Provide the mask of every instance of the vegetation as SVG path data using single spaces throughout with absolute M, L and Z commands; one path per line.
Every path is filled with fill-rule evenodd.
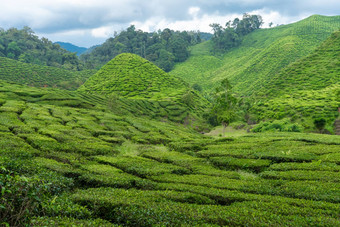
M 93 70 L 73 71 L 54 67 L 35 65 L 37 64 L 22 63 L 22 62 L 10 59 L 11 58 L 0 57 L 0 79 L 10 82 L 14 82 L 18 83 L 36 87 L 54 87 L 61 88 L 69 90 L 75 90 L 86 81 L 89 77 L 96 72 Z
M 322 38 L 317 32 L 312 36 L 292 35 L 292 31 L 301 31 L 306 21 L 317 20 L 307 31 L 314 29 L 328 35 L 339 18 L 315 16 L 296 24 L 255 31 L 243 37 L 242 44 L 229 50 L 223 58 L 209 53 L 214 47 L 212 40 L 190 47 L 192 55 L 186 64 L 193 68 L 199 62 L 203 64 L 188 73 L 188 79 L 197 70 L 201 70 L 201 80 L 189 80 L 191 86 L 172 74 L 168 74 L 149 61 L 131 53 L 120 54 L 106 64 L 76 91 L 60 90 L 62 80 L 74 85 L 75 79 L 88 77 L 66 70 L 23 63 L 6 58 L 0 58 L 4 65 L 0 70 L 0 75 L 8 81 L 0 81 L 0 225 L 11 226 L 264 226 L 339 226 L 340 180 L 340 157 L 339 153 L 340 137 L 335 135 L 302 133 L 306 130 L 326 131 L 337 115 L 336 109 L 339 105 L 338 49 L 339 32 L 335 33 L 314 51 L 312 50 Z M 234 137 L 212 137 L 199 133 L 209 128 L 202 117 L 227 125 L 234 119 L 239 120 L 232 125 L 244 125 L 240 118 L 245 117 L 250 124 L 254 120 L 264 120 L 249 131 Z M 276 60 L 270 55 L 259 59 L 258 53 L 271 55 L 276 42 L 283 42 L 287 37 L 295 48 L 284 51 Z M 296 48 L 312 54 L 286 67 L 286 60 L 293 61 L 299 57 Z M 234 68 L 236 61 L 243 73 L 250 77 L 241 84 Z M 143 34 L 131 27 L 121 36 L 116 36 L 113 41 L 133 33 Z M 207 91 L 217 86 L 215 96 L 208 96 Z M 38 86 L 48 83 L 48 87 L 40 88 L 19 84 L 15 82 Z M 163 37 L 181 34 L 162 31 Z M 226 59 L 230 59 L 231 68 L 225 64 Z M 253 82 L 262 80 L 261 86 Z M 323 23 L 322 29 L 314 26 Z M 32 83 L 28 78 L 37 78 Z M 283 57 L 290 51 L 292 55 Z M 227 73 L 232 73 L 227 77 L 222 77 Z M 255 72 L 249 69 L 262 69 Z M 334 24 L 324 21 L 333 20 Z M 296 84 L 289 79 L 294 78 Z M 213 103 L 208 102 L 204 95 Z
M 11 28 L 6 30 L 0 28 L 0 57 L 6 57 L 26 63 L 31 63 L 46 66 L 50 66 L 62 68 L 75 70 L 79 70 L 83 69 L 82 64 L 74 53 L 69 52 L 61 48 L 59 44 L 54 44 L 46 38 L 39 39 L 29 27 L 24 27 L 23 29 L 19 30 L 15 28 Z
M 339 191 L 339 166 L 338 148 L 340 141 L 337 136 L 294 133 L 249 134 L 235 138 L 212 139 L 177 124 L 160 122 L 143 117 L 136 117 L 133 105 L 118 100 L 112 109 L 107 108 L 109 101 L 100 96 L 75 92 L 33 88 L 9 83 L 1 82 L 0 97 L 0 148 L 1 152 L 0 161 L 1 168 L 0 183 L 2 190 L 0 214 L 3 225 L 69 225 L 98 226 L 131 225 L 141 226 L 150 225 L 239 225 L 259 224 L 292 225 L 339 225 L 338 215 Z
M 236 18 L 232 22 L 230 21 L 226 23 L 226 27 L 224 28 L 219 24 L 211 24 L 212 30 L 213 28 L 214 35 L 211 40 L 214 45 L 214 52 L 224 52 L 234 47 L 238 46 L 242 42 L 242 38 L 246 35 L 260 28 L 263 23 L 262 17 L 259 15 L 250 15 L 245 13 L 242 19 Z
M 91 69 L 96 68 L 98 69 L 118 55 L 122 53 L 129 53 L 136 54 L 152 62 L 162 69 L 167 72 L 171 70 L 176 62 L 183 62 L 189 57 L 188 47 L 201 42 L 200 33 L 196 32 L 180 32 L 167 29 L 161 31 L 150 33 L 144 32 L 140 30 L 136 30 L 135 26 L 131 25 L 130 27 L 120 33 L 109 39 L 103 44 L 97 47 L 89 53 L 85 53 L 81 57 L 87 68 Z M 206 34 L 205 38 L 210 38 Z
M 299 59 L 307 55 L 313 51 L 334 32 L 338 30 L 340 26 L 340 16 L 330 17 L 315 15 L 301 21 L 291 24 L 279 26 L 267 29 L 258 29 L 243 37 L 241 44 L 237 47 L 231 49 L 224 54 L 214 54 L 212 50 L 214 46 L 211 41 L 205 42 L 191 47 L 190 58 L 185 62 L 176 64 L 170 74 L 180 77 L 191 85 L 196 84 L 200 85 L 204 90 L 211 91 L 224 79 L 228 78 L 232 85 L 234 92 L 242 96 L 250 96 L 254 93 L 261 91 L 265 92 L 262 87 L 264 83 L 285 67 Z
M 170 120 L 190 124 L 198 119 L 196 115 L 201 116 L 209 104 L 208 101 L 203 98 L 195 91 L 191 89 L 179 78 L 169 75 L 152 63 L 134 54 L 120 54 L 104 66 L 94 75 L 87 80 L 85 84 L 78 89 L 81 92 L 87 93 L 102 94 L 120 99 L 122 97 L 132 100 L 145 108 L 145 112 L 153 114 L 156 117 L 168 118 Z
M 220 88 L 219 86 L 216 90 L 216 92 L 214 102 L 211 112 L 212 112 L 210 118 L 216 118 L 216 120 L 222 124 L 223 128 L 223 137 L 225 134 L 225 130 L 228 125 L 234 120 L 235 120 L 236 116 L 237 109 L 236 108 L 237 99 L 232 95 L 232 88 L 228 79 L 226 79 L 221 82 Z
M 227 78 L 233 86 L 234 95 L 240 99 L 239 106 L 242 111 L 238 115 L 243 115 L 245 119 L 237 119 L 249 124 L 267 120 L 267 124 L 275 125 L 277 120 L 288 121 L 285 126 L 281 125 L 278 130 L 299 131 L 303 130 L 316 131 L 313 122 L 315 118 L 325 118 L 326 124 L 324 132 L 333 133 L 334 121 L 338 115 L 339 99 L 338 95 L 339 85 L 338 49 L 339 43 L 338 32 L 332 33 L 340 28 L 340 16 L 328 17 L 315 15 L 293 24 L 284 25 L 268 29 L 259 29 L 244 36 L 240 45 L 231 49 L 221 56 L 210 53 L 214 48 L 213 42 L 205 42 L 191 48 L 191 56 L 186 62 L 178 64 L 170 74 L 177 76 L 189 83 L 199 85 L 209 98 L 212 91 L 223 79 Z M 261 126 L 261 131 L 271 128 Z
M 320 133 L 325 127 L 329 132 L 333 132 L 333 125 L 335 120 L 338 116 L 338 107 L 340 106 L 339 97 L 340 84 L 339 83 L 340 67 L 339 63 L 340 55 L 339 49 L 340 41 L 340 31 L 334 33 L 314 51 L 309 55 L 295 62 L 287 67 L 277 74 L 271 79 L 263 83 L 263 89 L 257 93 L 256 97 L 257 101 L 250 111 L 257 114 L 259 120 L 289 118 L 301 125 L 308 130 L 316 130 Z

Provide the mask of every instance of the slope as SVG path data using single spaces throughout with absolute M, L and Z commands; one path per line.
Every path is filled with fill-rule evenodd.
M 180 125 L 156 121 L 145 118 L 138 118 L 128 113 L 116 114 L 104 107 L 105 99 L 88 93 L 86 101 L 77 92 L 35 88 L 0 81 L 0 179 L 2 191 L 0 201 L 0 219 L 5 226 L 146 226 L 164 225 L 177 226 L 185 224 L 189 226 L 250 226 L 270 225 L 277 226 L 339 226 L 339 162 L 339 150 L 340 140 L 338 136 L 306 134 L 300 133 L 251 134 L 243 137 L 214 139 L 202 135 Z M 70 99 L 79 101 L 83 105 L 71 105 Z M 68 101 L 63 103 L 61 99 L 52 100 L 63 96 L 68 96 Z
M 104 66 L 83 85 L 79 90 L 89 92 L 99 92 L 105 94 L 116 93 L 120 96 L 127 97 L 156 99 L 160 94 L 162 99 L 166 99 L 173 96 L 172 93 L 176 94 L 181 94 L 186 88 L 186 87 L 183 81 L 166 73 L 150 62 L 134 54 L 120 54 Z
M 321 44 L 317 49 L 307 56 L 291 64 L 273 76 L 263 84 L 263 89 L 262 93 L 269 97 L 278 96 L 285 94 L 293 95 L 295 93 L 302 90 L 320 90 L 335 84 L 340 83 L 340 31 L 337 31 Z
M 156 117 L 161 117 L 180 122 L 188 121 L 192 114 L 197 115 L 193 117 L 197 120 L 197 116 L 201 116 L 205 108 L 210 104 L 197 93 L 189 88 L 182 80 L 166 73 L 162 70 L 152 63 L 136 55 L 135 54 L 120 54 L 104 66 L 94 75 L 87 80 L 78 90 L 79 92 L 86 93 L 100 94 L 118 98 L 123 98 L 133 100 L 144 108 L 149 109 L 149 115 L 153 115 Z
M 284 117 L 288 117 L 292 119 L 304 119 L 303 125 L 312 130 L 312 120 L 316 118 L 324 118 L 327 122 L 329 131 L 333 132 L 333 128 L 334 122 L 338 115 L 338 107 L 340 107 L 340 38 L 340 31 L 334 33 L 313 52 L 306 57 L 301 59 L 290 65 L 277 74 L 273 75 L 271 79 L 264 83 L 261 91 L 257 93 L 257 100 L 256 105 L 252 107 L 252 112 L 257 114 L 258 119 L 280 119 Z
M 71 90 L 75 90 L 91 76 L 95 71 L 94 70 L 74 71 L 58 68 L 46 66 L 41 66 L 33 64 L 23 63 L 22 62 L 3 57 L 0 57 L 0 79 L 11 82 L 15 82 L 32 86 L 41 87 L 45 86 L 52 87 L 57 87 Z
M 334 32 L 340 28 L 340 16 L 330 17 L 315 15 L 293 24 L 279 26 L 274 28 L 258 30 L 246 36 L 239 47 L 232 49 L 222 56 L 217 56 L 210 52 L 209 42 L 204 44 L 200 44 L 192 48 L 192 55 L 186 62 L 177 64 L 174 70 L 169 73 L 179 77 L 191 84 L 199 84 L 204 88 L 210 90 L 220 81 L 225 78 L 229 78 L 234 86 L 234 89 L 239 95 L 246 96 L 252 95 L 254 91 L 260 90 L 263 83 L 280 70 L 298 59 L 305 56 L 310 53 Z M 202 47 L 205 51 L 199 51 Z M 207 64 L 203 63 L 208 60 Z

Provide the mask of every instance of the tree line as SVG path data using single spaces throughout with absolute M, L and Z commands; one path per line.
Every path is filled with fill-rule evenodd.
M 199 32 L 190 31 L 192 32 L 185 31 L 181 32 L 168 29 L 160 30 L 156 32 L 149 33 L 136 29 L 134 25 L 132 25 L 118 34 L 116 32 L 114 36 L 110 38 L 100 46 L 96 47 L 92 52 L 81 55 L 80 59 L 84 62 L 86 68 L 99 68 L 116 56 L 122 53 L 131 53 L 136 54 L 154 63 L 168 73 L 173 67 L 176 62 L 184 62 L 189 56 L 189 52 L 188 47 L 199 43 L 202 41 Z
M 238 46 L 241 42 L 243 37 L 248 34 L 260 28 L 263 23 L 263 18 L 259 15 L 252 15 L 245 13 L 242 19 L 236 18 L 232 21 L 228 21 L 224 27 L 216 23 L 210 24 L 214 34 L 211 40 L 212 40 L 215 52 L 224 52 L 234 47 Z
M 57 67 L 62 68 L 73 70 L 83 70 L 83 64 L 78 58 L 75 53 L 72 53 L 60 47 L 60 45 L 52 43 L 51 41 L 46 38 L 39 39 L 35 34 L 32 29 L 26 26 L 22 29 L 11 28 L 7 30 L 0 28 L 0 57 L 5 57 L 20 61 L 26 63 L 31 63 L 40 65 Z

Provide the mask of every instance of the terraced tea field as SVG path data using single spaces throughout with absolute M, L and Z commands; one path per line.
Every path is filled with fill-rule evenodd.
M 20 204 L 21 198 L 32 198 L 32 202 L 39 204 L 29 214 L 31 225 L 62 225 L 105 226 L 124 225 L 129 226 L 180 225 L 279 226 L 339 226 L 340 178 L 340 136 L 294 133 L 249 134 L 240 137 L 215 139 L 201 134 L 177 124 L 152 120 L 148 118 L 137 118 L 132 114 L 133 110 L 127 104 L 123 114 L 104 108 L 108 101 L 99 96 L 71 92 L 60 95 L 54 90 L 29 88 L 13 84 L 1 83 L 0 90 L 0 179 L 2 188 L 21 185 L 13 195 L 11 191 L 4 190 L 0 202 L 16 201 L 13 206 Z M 26 195 L 20 188 L 28 188 Z

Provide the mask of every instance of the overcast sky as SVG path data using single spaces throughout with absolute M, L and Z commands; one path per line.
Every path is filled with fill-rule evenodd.
M 241 17 L 243 13 L 259 14 L 263 16 L 265 28 L 270 21 L 276 24 L 285 24 L 297 21 L 314 14 L 318 14 L 331 16 L 340 14 L 340 0 L 0 0 L 0 27 L 7 29 L 11 27 L 21 28 L 26 25 L 30 27 L 41 37 L 45 37 L 53 41 L 61 41 L 70 42 L 79 46 L 89 47 L 93 45 L 100 44 L 113 35 L 115 31 L 119 32 L 133 24 L 144 31 L 153 31 L 167 27 L 176 30 L 198 30 L 211 33 L 210 23 L 216 23 L 222 24 L 236 17 Z

